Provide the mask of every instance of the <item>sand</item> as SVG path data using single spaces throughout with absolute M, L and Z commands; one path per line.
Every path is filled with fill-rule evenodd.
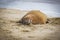
M 15 12 L 8 11 L 10 12 L 6 11 L 8 12 L 5 11 L 1 12 L 0 10 L 0 40 L 60 40 L 60 18 L 48 18 L 50 19 L 50 23 L 46 24 L 42 24 L 41 26 L 41 24 L 33 25 L 29 26 L 31 25 L 24 25 L 17 23 L 16 22 L 20 20 L 26 13 L 25 11 L 20 11 L 16 13 L 15 11 L 17 10 L 13 11 Z M 3 8 L 3 10 L 4 10 L 4 9 Z M 6 10 L 6 9 L 5 8 L 5 10 Z

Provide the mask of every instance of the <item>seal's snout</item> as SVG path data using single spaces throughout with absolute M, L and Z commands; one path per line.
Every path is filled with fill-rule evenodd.
M 18 22 L 24 25 L 29 25 L 31 22 L 31 20 L 26 18 L 22 18 L 21 21 Z

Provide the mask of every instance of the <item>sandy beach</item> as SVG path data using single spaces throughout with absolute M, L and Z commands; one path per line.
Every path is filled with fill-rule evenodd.
M 41 25 L 40 24 L 36 25 L 30 25 L 32 26 L 27 25 L 23 25 L 15 22 L 19 21 L 27 12 L 27 11 L 16 10 L 8 9 L 0 9 L 0 40 L 60 40 L 60 18 L 48 18 L 50 19 L 50 23 Z

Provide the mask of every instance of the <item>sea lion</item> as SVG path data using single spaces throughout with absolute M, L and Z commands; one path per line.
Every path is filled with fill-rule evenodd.
M 20 23 L 29 25 L 30 24 L 46 24 L 47 22 L 47 18 L 46 14 L 45 14 L 38 10 L 34 10 L 30 11 L 25 15 L 23 17 L 20 22 Z

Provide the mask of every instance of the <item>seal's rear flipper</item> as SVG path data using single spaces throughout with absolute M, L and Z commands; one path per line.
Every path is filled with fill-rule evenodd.
M 50 19 L 47 19 L 46 23 L 49 23 L 50 21 Z

